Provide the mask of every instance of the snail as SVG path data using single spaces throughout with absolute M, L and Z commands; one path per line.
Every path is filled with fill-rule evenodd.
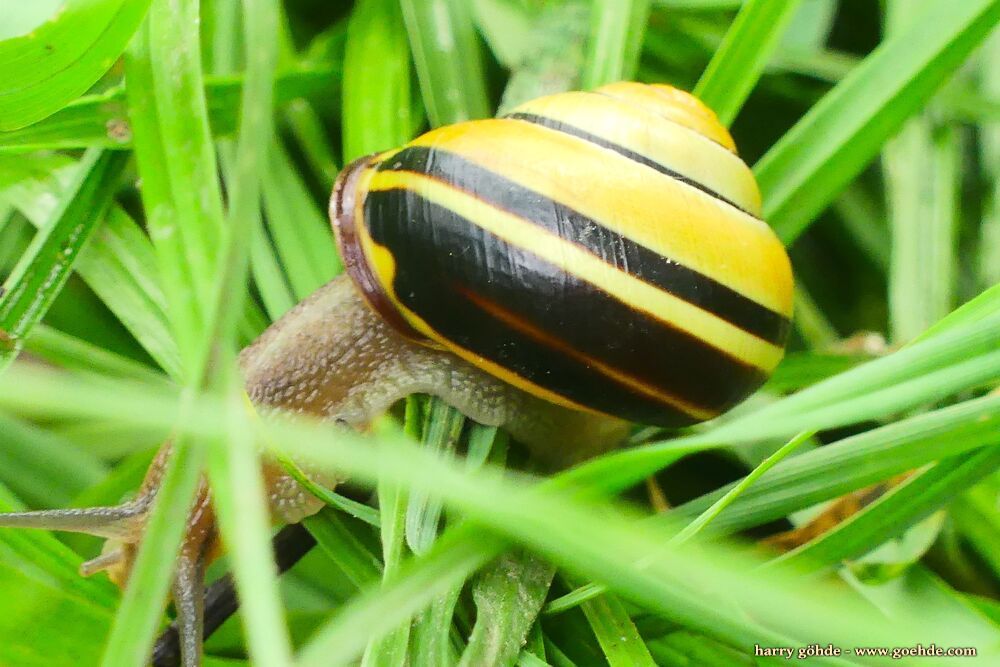
M 793 277 L 785 249 L 761 217 L 760 195 L 752 173 L 737 154 L 730 134 L 697 98 L 669 86 L 621 82 L 589 92 L 562 93 L 531 101 L 498 119 L 469 121 L 433 130 L 402 147 L 360 159 L 343 170 L 334 189 L 329 210 L 346 271 L 289 312 L 240 355 L 247 393 L 255 405 L 315 415 L 362 428 L 401 398 L 418 392 L 437 396 L 477 422 L 503 427 L 541 458 L 562 466 L 620 445 L 634 423 L 678 427 L 717 417 L 756 390 L 782 358 L 792 305 Z M 118 507 L 6 514 L 0 525 L 83 531 L 110 538 L 103 555 L 82 567 L 85 574 L 105 569 L 116 582 L 124 584 L 170 449 L 163 447 L 136 498 Z M 192 514 L 174 588 L 187 664 L 197 664 L 202 571 L 220 549 L 207 489 L 202 489 Z M 274 521 L 293 523 L 318 510 L 321 504 L 271 461 L 264 468 Z

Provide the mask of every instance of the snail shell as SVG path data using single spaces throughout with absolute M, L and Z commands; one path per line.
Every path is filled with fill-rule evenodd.
M 563 93 L 528 102 L 503 118 L 466 122 L 434 130 L 398 149 L 359 160 L 344 171 L 335 189 L 331 213 L 348 272 L 370 306 L 403 336 L 450 352 L 508 384 L 556 405 L 648 424 L 680 426 L 718 416 L 758 388 L 782 358 L 792 305 L 793 278 L 785 249 L 760 216 L 760 195 L 751 171 L 737 155 L 731 137 L 712 112 L 693 96 L 668 86 L 618 83 L 590 92 Z

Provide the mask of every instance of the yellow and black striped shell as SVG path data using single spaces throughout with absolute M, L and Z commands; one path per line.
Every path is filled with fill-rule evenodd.
M 733 406 L 759 387 L 782 357 L 792 305 L 793 278 L 785 249 L 760 216 L 760 195 L 751 171 L 737 155 L 731 137 L 712 112 L 693 96 L 668 86 L 618 82 L 595 91 L 558 94 L 528 102 L 503 118 L 466 122 L 433 130 L 399 149 L 359 160 L 341 174 L 332 203 L 332 216 L 348 270 L 370 304 L 405 335 L 447 349 L 505 381 L 551 402 L 644 423 L 679 426 L 711 418 Z

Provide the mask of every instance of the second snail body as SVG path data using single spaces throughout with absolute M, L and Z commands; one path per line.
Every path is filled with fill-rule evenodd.
M 634 422 L 677 427 L 712 418 L 744 399 L 764 381 L 782 356 L 792 303 L 792 274 L 784 248 L 760 217 L 760 198 L 754 178 L 713 113 L 692 96 L 667 86 L 619 83 L 587 93 L 566 93 L 529 102 L 502 119 L 463 123 L 429 132 L 404 147 L 357 161 L 340 174 L 331 203 L 331 215 L 347 271 L 286 314 L 240 355 L 246 390 L 255 405 L 301 412 L 363 428 L 402 397 L 415 393 L 434 394 L 478 422 L 503 427 L 542 458 L 559 467 L 622 443 Z M 109 538 L 103 555 L 81 568 L 87 574 L 105 569 L 119 583 L 126 581 L 170 452 L 164 445 L 136 498 L 117 507 L 0 514 L 0 525 L 86 532 Z M 199 664 L 203 569 L 220 551 L 208 487 L 203 484 L 190 515 L 173 585 L 185 665 Z M 263 471 L 274 520 L 294 523 L 323 507 L 279 465 L 268 460 Z

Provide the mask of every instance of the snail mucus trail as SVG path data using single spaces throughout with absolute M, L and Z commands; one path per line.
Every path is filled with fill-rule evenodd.
M 679 427 L 718 416 L 757 389 L 781 359 L 792 306 L 792 273 L 784 248 L 760 216 L 760 194 L 751 172 L 738 156 L 729 133 L 699 100 L 672 87 L 621 82 L 589 92 L 563 93 L 528 102 L 503 118 L 462 123 L 433 130 L 401 148 L 361 159 L 342 171 L 331 200 L 331 216 L 347 272 L 295 307 L 239 356 L 248 394 L 256 405 L 320 416 L 361 428 L 409 393 L 436 395 L 478 423 L 500 426 L 552 465 L 566 465 L 619 445 L 633 422 Z M 85 574 L 105 570 L 118 584 L 125 584 L 170 449 L 163 447 L 136 498 L 118 507 L 19 513 L 0 516 L 0 525 L 86 532 L 109 538 L 103 554 L 81 568 Z M 199 664 L 204 568 L 221 551 L 208 490 L 203 484 L 191 513 L 173 587 L 184 664 Z M 263 464 L 271 512 L 276 523 L 296 523 L 322 506 L 272 461 Z M 338 479 L 319 476 L 316 481 L 334 487 Z

